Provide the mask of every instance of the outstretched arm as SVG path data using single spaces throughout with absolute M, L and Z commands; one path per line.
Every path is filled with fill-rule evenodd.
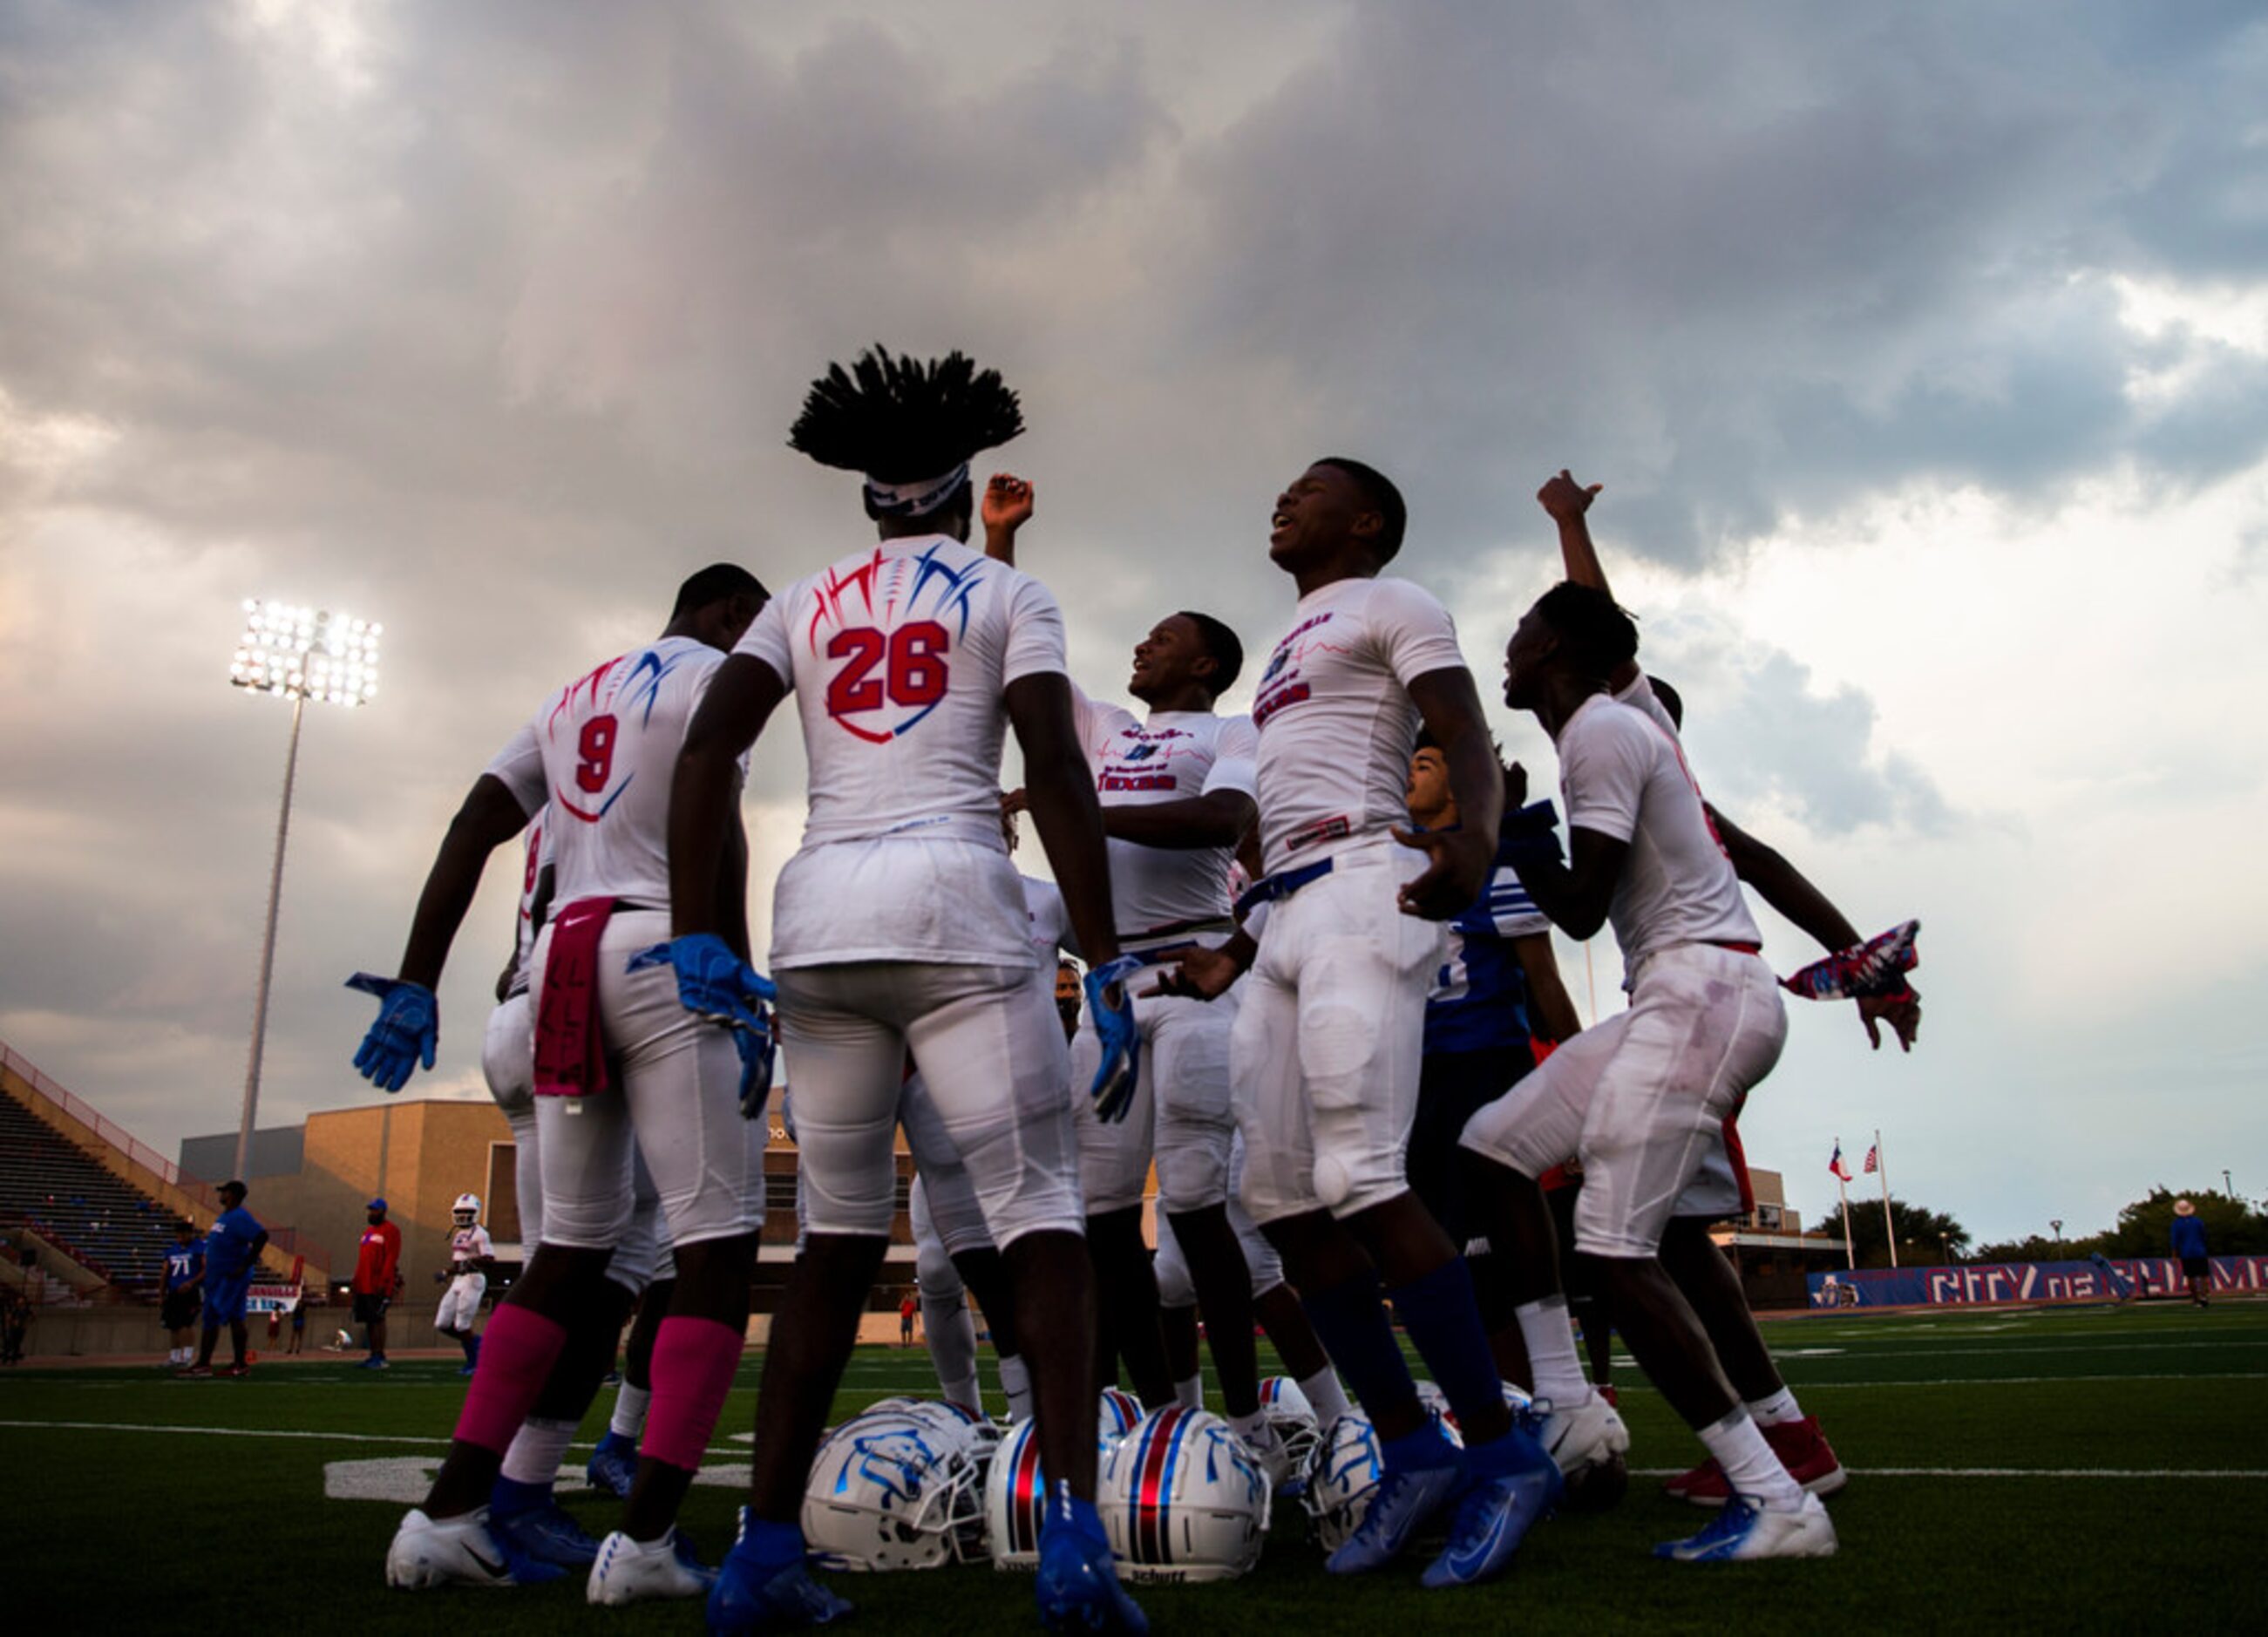
M 1035 493 L 1033 484 L 1010 474 L 995 474 L 988 483 L 981 504 L 980 519 L 985 533 L 985 554 L 1012 567 L 1015 563 L 1015 541 L 1017 534 L 1033 514 Z
M 1515 860 L 1514 866 L 1523 887 L 1545 916 L 1579 941 L 1594 935 L 1606 922 L 1614 888 L 1628 852 L 1628 844 L 1596 830 L 1575 825 L 1570 831 L 1571 862 L 1565 865 L 1544 857 Z
M 508 787 L 492 774 L 484 774 L 475 783 L 450 824 L 422 890 L 397 976 L 430 991 L 437 988 L 451 947 L 475 895 L 485 863 L 494 849 L 518 836 L 529 818 Z
M 1711 807 L 1708 814 L 1737 875 L 1774 909 L 1831 952 L 1845 950 L 1865 940 L 1840 911 L 1778 851 L 1751 837 Z M 1908 984 L 1905 994 L 1896 998 L 1874 996 L 1859 998 L 1856 1003 L 1873 1048 L 1880 1050 L 1880 1023 L 1889 1022 L 1903 1050 L 1910 1051 L 1918 1036 L 1920 1011 L 1918 997 Z
M 1241 791 L 1224 789 L 1204 795 L 1146 805 L 1123 805 L 1101 808 L 1105 832 L 1111 837 L 1162 849 L 1184 850 L 1233 847 L 1257 817 L 1256 803 Z
M 746 653 L 733 653 L 718 667 L 689 724 L 674 767 L 668 824 L 672 934 L 715 933 L 740 953 L 747 942 L 743 889 L 737 911 L 726 907 L 736 872 L 744 889 L 746 853 L 734 799 L 739 759 L 754 743 L 788 689 L 768 662 Z
M 1565 468 L 1541 487 L 1536 498 L 1557 525 L 1566 579 L 1612 594 L 1587 527 L 1587 514 L 1591 504 L 1602 489 L 1603 484 L 1580 485 Z M 1618 693 L 1636 679 L 1638 668 L 1634 660 L 1618 669 L 1609 679 L 1611 689 Z

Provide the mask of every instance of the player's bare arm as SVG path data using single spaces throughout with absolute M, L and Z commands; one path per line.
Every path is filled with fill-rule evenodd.
M 673 780 L 668 836 L 673 936 L 711 933 L 730 940 L 733 929 L 721 907 L 730 837 L 739 827 L 735 800 L 738 760 L 755 741 L 788 690 L 782 680 L 765 661 L 746 654 L 733 654 L 718 667 L 690 722 L 678 756 Z M 737 918 L 740 940 L 746 943 L 745 891 Z M 745 856 L 740 866 L 745 881 Z
M 1193 998 L 1210 1001 L 1226 992 L 1250 966 L 1256 956 L 1256 942 L 1241 926 L 1229 940 L 1216 948 L 1195 947 L 1182 955 L 1177 965 L 1162 969 L 1158 984 L 1142 992 Z
M 1035 509 L 1035 490 L 1032 483 L 1007 473 L 994 474 L 987 483 L 980 505 L 980 520 L 984 530 L 986 556 L 1012 566 L 1015 562 L 1015 542 L 1018 532 L 1030 519 Z
M 1612 595 L 1587 525 L 1587 512 L 1603 484 L 1580 484 L 1565 468 L 1544 483 L 1536 498 L 1557 525 L 1566 579 Z M 1618 692 L 1637 677 L 1638 667 L 1634 660 L 1609 677 L 1609 688 Z
M 720 934 L 729 948 L 745 962 L 753 962 L 752 940 L 747 912 L 749 855 L 743 816 L 735 802 L 725 837 L 725 852 L 718 873 L 716 911 Z
M 1521 970 L 1528 997 L 1533 1035 L 1562 1044 L 1581 1031 L 1580 1019 L 1566 989 L 1547 933 L 1511 940 L 1511 954 Z
M 423 889 L 397 975 L 401 979 L 432 990 L 438 985 L 451 947 L 470 907 L 488 858 L 497 848 L 516 837 L 530 817 L 504 784 L 491 774 L 483 774 L 474 785 L 450 824 Z
M 1831 953 L 1851 948 L 1865 940 L 1834 903 L 1778 851 L 1748 834 L 1711 806 L 1708 814 L 1737 876 L 1777 911 Z M 1918 1036 L 1920 1011 L 1919 999 L 1909 984 L 1904 995 L 1861 997 L 1855 1003 L 1873 1048 L 1880 1050 L 1880 1024 L 1888 1021 L 1904 1051 L 1910 1051 Z
M 1514 866 L 1523 887 L 1545 917 L 1579 941 L 1594 936 L 1606 922 L 1613 892 L 1628 852 L 1628 843 L 1578 825 L 1570 830 L 1570 862 L 1540 859 L 1517 862 Z
M 1105 833 L 1111 837 L 1160 849 L 1181 850 L 1233 848 L 1257 817 L 1256 803 L 1244 792 L 1225 789 L 1199 796 L 1143 805 L 1127 804 L 1102 807 Z
M 1003 699 L 1026 765 L 1024 803 L 1033 816 L 1075 934 L 1093 966 L 1106 965 L 1120 954 L 1112 910 L 1101 813 L 1090 769 L 1077 737 L 1069 682 L 1057 672 L 1023 676 L 1007 684 Z
M 1437 921 L 1450 918 L 1470 906 L 1484 889 L 1495 855 L 1495 841 L 1503 815 L 1505 775 L 1485 727 L 1476 689 L 1469 670 L 1457 665 L 1413 678 L 1408 690 L 1429 734 L 1443 752 L 1461 822 L 1453 829 L 1422 831 L 1395 830 L 1395 839 L 1430 855 L 1430 866 L 1400 889 L 1403 911 Z

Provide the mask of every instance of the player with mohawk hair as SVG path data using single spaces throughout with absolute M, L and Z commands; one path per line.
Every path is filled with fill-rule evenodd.
M 671 802 L 673 955 L 684 1005 L 705 1017 L 732 1017 L 767 986 L 719 940 L 714 886 L 729 830 L 734 765 L 792 691 L 800 715 L 809 771 L 806 830 L 776 886 L 771 954 L 784 1045 L 792 1061 L 807 1235 L 772 1329 L 758 1400 L 749 1502 L 709 1606 L 711 1629 L 732 1633 L 833 1622 L 850 1605 L 808 1576 L 799 1516 L 807 1472 L 889 1236 L 907 1054 L 923 1065 L 930 1108 L 908 1131 L 917 1166 L 938 1130 L 966 1169 L 1012 1280 L 1015 1322 L 1033 1371 L 1042 1465 L 1050 1485 L 1036 1588 L 1049 1628 L 1141 1633 L 1147 1622 L 1119 1585 L 1094 1504 L 1094 1294 L 1072 1136 L 1069 1059 L 1047 979 L 1032 963 L 1024 892 L 1002 834 L 998 791 L 1005 730 L 1012 726 L 1025 756 L 1029 803 L 1082 950 L 1095 964 L 1086 983 L 1103 1046 L 1092 1091 L 1106 1115 L 1131 1101 L 1139 1046 L 1111 911 L 1102 826 L 1074 719 L 1058 605 L 1039 581 L 969 548 L 972 455 L 1022 431 L 1016 395 L 958 352 L 927 363 L 875 349 L 814 383 L 789 442 L 823 464 L 859 471 L 878 537 L 776 599 L 720 669 L 680 753 Z

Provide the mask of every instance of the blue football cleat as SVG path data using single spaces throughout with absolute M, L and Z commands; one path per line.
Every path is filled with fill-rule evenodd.
M 600 1441 L 586 1466 L 586 1479 L 592 1487 L 608 1492 L 622 1499 L 627 1499 L 634 1482 L 637 1463 L 637 1441 L 619 1435 L 610 1430 Z
M 747 1509 L 742 1508 L 740 1537 L 721 1563 L 706 1605 L 708 1630 L 723 1637 L 751 1637 L 755 1633 L 785 1631 L 831 1625 L 851 1615 L 855 1606 L 812 1577 L 800 1555 L 784 1563 L 762 1561 L 750 1545 Z
M 490 1534 L 508 1550 L 528 1560 L 564 1569 L 588 1569 L 597 1556 L 599 1543 L 569 1514 L 554 1501 L 513 1515 L 491 1508 L 488 1523 Z
M 1457 1504 L 1447 1546 L 1426 1569 L 1420 1582 L 1427 1589 L 1470 1584 L 1494 1578 L 1507 1567 L 1528 1532 L 1557 1501 L 1565 1485 L 1557 1467 L 1531 1434 L 1517 1429 L 1506 1437 L 1513 1446 L 1500 1452 L 1508 1471 L 1474 1472 L 1470 1486 Z M 1498 1452 L 1492 1448 L 1468 1455 L 1474 1466 Z
M 1366 1514 L 1351 1535 L 1326 1560 L 1327 1572 L 1344 1574 L 1368 1572 L 1389 1563 L 1402 1552 L 1418 1529 L 1465 1488 L 1467 1473 L 1462 1463 L 1384 1472 Z
M 1042 1628 L 1052 1633 L 1123 1633 L 1126 1637 L 1145 1637 L 1150 1629 L 1146 1617 L 1117 1581 L 1111 1549 L 1093 1504 L 1072 1500 L 1064 1487 L 1050 1501 L 1042 1532 L 1036 1585 L 1037 1602 Z

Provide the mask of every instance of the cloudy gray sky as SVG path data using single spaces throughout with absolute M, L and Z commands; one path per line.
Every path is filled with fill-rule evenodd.
M 244 596 L 337 606 L 387 625 L 385 690 L 370 710 L 310 713 L 284 901 L 262 1123 L 365 1100 L 347 1061 L 370 1010 L 340 979 L 394 961 L 429 853 L 462 789 L 548 686 L 656 628 L 676 579 L 723 556 L 784 584 L 857 542 L 855 492 L 782 444 L 806 379 L 864 343 L 971 351 L 1021 388 L 1033 431 L 1000 458 L 1042 489 L 1026 557 L 1066 604 L 1075 667 L 1107 691 L 1153 614 L 1195 602 L 1269 642 L 1292 600 L 1263 552 L 1270 498 L 1316 453 L 1361 453 L 1403 480 L 1414 512 L 1402 570 L 1447 598 L 1484 681 L 1518 610 L 1556 574 L 1534 488 L 1563 463 L 1609 486 L 1594 520 L 1653 667 L 1683 684 L 1697 771 L 1719 805 L 1797 859 L 1867 928 L 1922 916 L 1928 1021 L 1913 1058 L 1872 1057 L 1845 1012 L 1802 1007 L 1784 1064 L 1750 1104 L 1750 1150 L 1814 1216 L 1833 1203 L 1826 1154 L 1883 1134 L 1896 1187 L 1992 1236 L 2098 1225 L 2154 1182 L 2268 1191 L 2261 724 L 2268 508 L 2268 31 L 2256 5 L 1562 6 L 1156 3 L 1136 6 L 101 4 L 26 0 L 0 16 L 0 1038 L 156 1144 L 234 1125 L 288 712 L 225 686 Z M 485 988 L 506 946 L 511 871 L 498 866 L 458 950 L 431 1090 L 475 1095 Z M 801 757 L 787 724 L 759 751 L 751 800 L 760 918 L 799 822 Z M 1580 1003 L 1616 1004 L 1611 940 L 1563 950 Z M 1498 712 L 1504 742 L 1548 784 L 1552 758 L 1533 723 Z M 1786 971 L 1811 952 L 1777 922 L 1768 954 Z

